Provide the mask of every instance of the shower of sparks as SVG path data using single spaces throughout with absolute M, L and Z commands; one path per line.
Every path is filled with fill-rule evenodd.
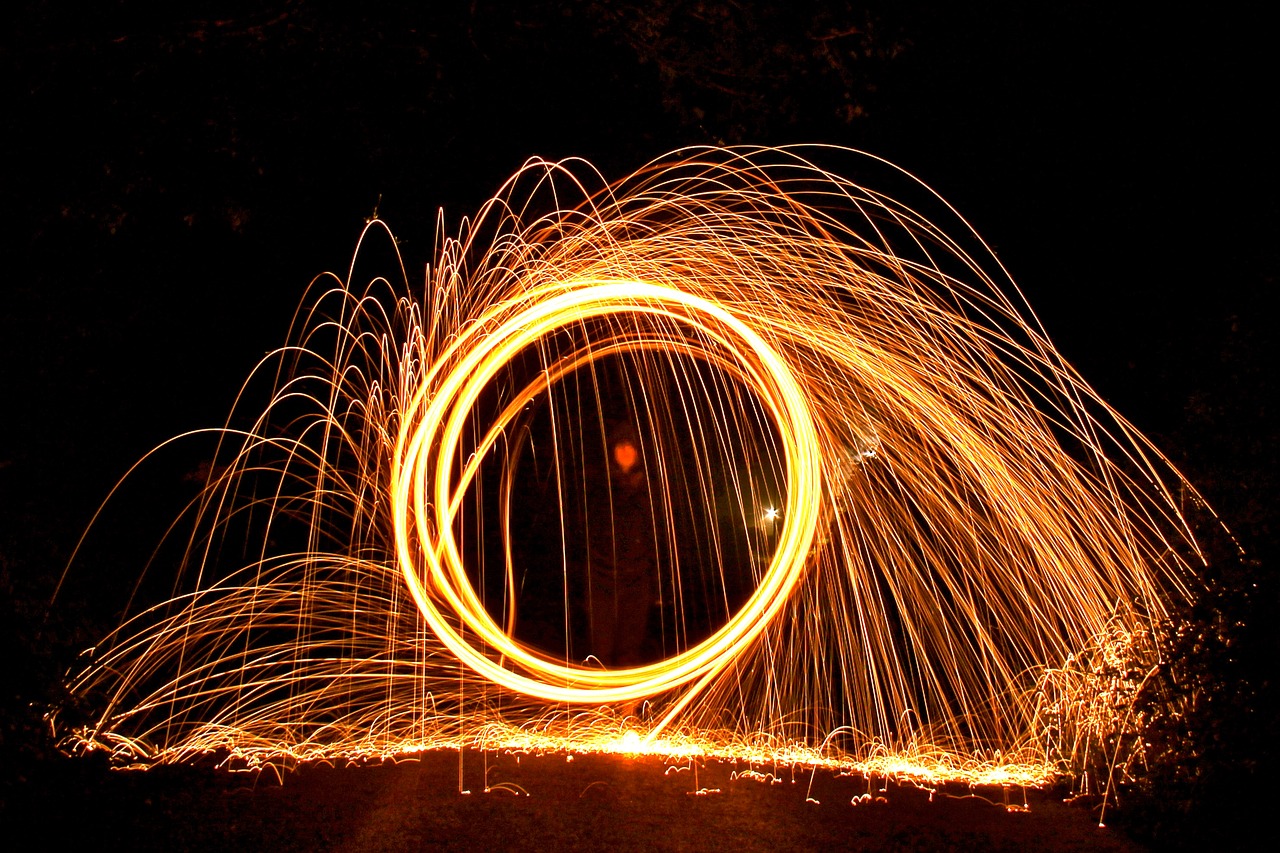
M 407 753 L 441 747 L 636 751 L 806 763 L 939 779 L 1040 784 L 1067 769 L 1086 740 L 1106 740 L 1093 701 L 1115 686 L 1071 674 L 1098 649 L 1151 664 L 1146 635 L 1193 576 L 1186 561 L 1197 552 L 1170 491 L 1182 478 L 1060 358 L 997 261 L 960 218 L 926 188 L 882 161 L 842 150 L 685 149 L 609 187 L 582 161 L 531 161 L 451 240 L 442 237 L 420 293 L 402 269 L 359 286 L 354 273 L 317 278 L 284 346 L 259 365 L 224 429 L 206 481 L 148 570 L 175 573 L 173 598 L 133 613 L 70 676 L 77 709 L 52 715 L 73 749 L 107 749 L 121 765 L 138 766 L 221 753 L 232 766 Z M 593 459 L 604 459 L 605 421 L 621 411 L 643 435 L 660 576 L 648 663 L 612 670 L 580 654 L 583 617 L 576 588 L 590 568 L 574 519 Z M 950 221 L 950 235 L 912 208 L 813 165 L 810 156 L 853 158 L 859 169 L 880 169 Z M 247 403 L 263 383 L 271 389 L 267 406 Z M 386 232 L 375 220 L 363 240 Z

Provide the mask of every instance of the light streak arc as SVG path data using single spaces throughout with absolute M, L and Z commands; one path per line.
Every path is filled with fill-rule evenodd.
M 1122 643 L 1142 659 L 1145 632 L 1194 581 L 1195 544 L 1172 496 L 1182 477 L 1058 355 L 997 258 L 945 202 L 959 229 L 949 234 L 914 209 L 813 165 L 833 149 L 745 149 L 680 151 L 603 190 L 582 161 L 530 161 L 454 239 L 442 239 L 421 299 L 388 279 L 321 278 L 283 348 L 254 375 L 273 384 L 272 401 L 243 428 L 229 423 L 205 487 L 180 520 L 192 532 L 177 550 L 179 596 L 130 617 L 70 679 L 73 693 L 102 710 L 80 725 L 54 714 L 78 747 L 111 749 L 124 762 L 172 761 L 214 748 L 256 761 L 430 748 L 504 730 L 509 740 L 549 731 L 564 749 L 611 743 L 606 704 L 650 700 L 659 710 L 647 740 L 744 754 L 928 764 L 964 773 L 1052 772 L 1076 746 L 1063 732 L 1097 732 L 1097 722 L 1042 727 L 1059 708 L 1071 663 Z M 613 671 L 533 646 L 516 635 L 518 584 L 510 510 L 517 474 L 506 436 L 545 421 L 549 445 L 539 452 L 566 515 L 606 372 L 624 362 L 628 404 L 652 432 L 655 495 L 693 520 L 665 520 L 673 547 L 663 562 L 673 632 L 661 659 Z M 500 608 L 485 589 L 484 496 L 496 464 L 503 499 Z M 687 592 L 712 583 L 701 606 L 731 610 L 701 629 Z M 560 522 L 566 646 L 572 544 Z M 736 604 L 734 572 L 751 574 L 750 591 Z

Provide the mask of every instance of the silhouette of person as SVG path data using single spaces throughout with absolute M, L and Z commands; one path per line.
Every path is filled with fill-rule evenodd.
M 642 445 L 634 425 L 623 422 L 611 428 L 608 437 L 609 457 L 606 476 L 589 475 L 587 529 L 589 568 L 586 579 L 589 628 L 589 653 L 608 667 L 629 667 L 641 662 L 652 607 L 657 594 L 656 537 L 653 503 L 645 470 Z

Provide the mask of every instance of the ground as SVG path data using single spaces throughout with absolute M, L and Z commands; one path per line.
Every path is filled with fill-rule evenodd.
M 954 788 L 934 791 L 855 776 L 764 768 L 709 761 L 672 765 L 656 758 L 552 754 L 542 755 L 441 751 L 404 761 L 352 766 L 307 766 L 283 775 L 237 773 L 170 766 L 146 773 L 112 771 L 85 759 L 44 766 L 7 805 L 4 821 L 15 824 L 5 835 L 40 839 L 43 848 L 206 850 L 569 850 L 573 849 L 754 850 L 805 849 L 950 850 L 1139 850 L 1115 829 L 1099 827 L 1096 809 L 1064 803 L 1061 792 Z

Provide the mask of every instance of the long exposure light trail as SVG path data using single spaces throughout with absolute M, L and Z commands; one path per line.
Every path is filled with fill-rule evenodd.
M 1064 772 L 1126 719 L 1115 685 L 1078 675 L 1084 661 L 1121 658 L 1137 670 L 1155 665 L 1149 632 L 1193 580 L 1196 549 L 1172 494 L 1188 488 L 1176 471 L 1061 358 L 986 245 L 927 188 L 875 157 L 834 149 L 705 149 L 681 150 L 610 186 L 582 161 L 531 161 L 451 239 L 441 236 L 421 294 L 401 275 L 358 284 L 356 270 L 385 226 L 371 223 L 348 275 L 317 278 L 284 345 L 255 370 L 224 428 L 204 486 L 180 515 L 147 571 L 172 575 L 174 596 L 131 613 L 69 677 L 76 705 L 51 717 L 71 749 L 108 749 L 120 764 L 145 766 L 217 751 L 236 767 L 472 745 L 730 756 L 753 762 L 796 761 L 934 778 L 1037 784 Z M 608 430 L 619 421 L 638 432 L 657 577 L 643 660 L 614 666 L 586 654 L 592 584 L 602 570 L 589 541 L 593 484 L 608 461 Z M 815 156 L 878 172 L 950 223 L 945 231 L 919 210 L 813 164 Z
M 616 283 L 568 281 L 561 295 L 537 294 L 532 305 L 507 319 L 480 344 L 462 335 L 452 345 L 467 352 L 450 374 L 438 383 L 429 375 L 410 402 L 409 412 L 423 409 L 421 425 L 407 417 L 398 442 L 392 480 L 392 517 L 396 522 L 397 555 L 408 587 L 431 628 L 455 655 L 479 674 L 520 693 L 554 701 L 603 702 L 643 698 L 670 689 L 719 668 L 753 640 L 782 607 L 800 575 L 817 522 L 817 438 L 805 397 L 781 358 L 747 326 L 715 304 L 674 289 L 636 282 Z M 465 476 L 455 484 L 449 463 L 462 438 L 465 422 L 484 388 L 514 356 L 559 326 L 619 312 L 619 307 L 695 324 L 698 331 L 728 348 L 734 343 L 695 317 L 702 315 L 736 335 L 759 362 L 742 366 L 762 388 L 780 427 L 788 480 L 787 527 L 753 598 L 721 630 L 694 648 L 652 665 L 612 671 L 561 665 L 526 651 L 491 620 L 469 579 L 452 532 L 459 503 L 492 441 L 481 443 Z M 417 543 L 433 543 L 424 552 L 434 591 L 485 643 L 532 675 L 518 676 L 466 643 L 438 610 L 420 576 L 405 523 L 417 519 Z M 414 484 L 435 466 L 432 501 L 424 483 L 414 495 Z M 471 329 L 489 329 L 487 317 Z M 434 517 L 427 519 L 427 506 L 435 506 Z M 490 314 L 500 316 L 505 306 L 497 306 Z M 493 428 L 495 432 L 508 425 L 500 421 Z M 674 313 L 681 308 L 695 314 Z

